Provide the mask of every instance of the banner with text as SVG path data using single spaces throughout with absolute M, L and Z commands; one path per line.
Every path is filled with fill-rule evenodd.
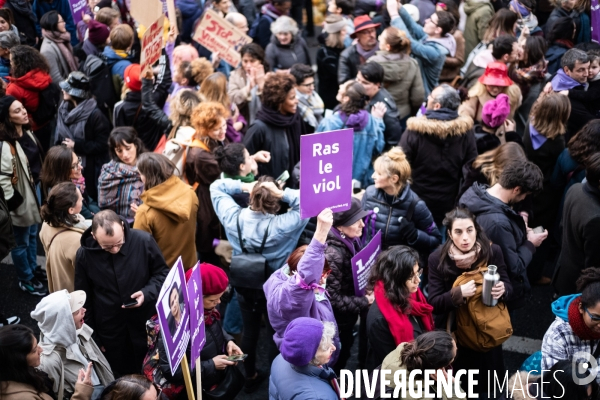
M 183 264 L 180 256 L 177 261 L 167 276 L 159 294 L 156 306 L 160 327 L 172 374 L 174 374 L 186 352 L 187 347 L 190 337 L 189 319 L 190 319 L 186 301 L 188 297 Z
M 199 262 L 194 268 L 187 284 L 187 296 L 188 309 L 190 313 L 191 349 L 191 354 L 190 361 L 192 370 L 196 367 L 196 360 L 200 357 L 200 353 L 205 343 L 205 327 L 202 288 L 201 267 Z
M 157 20 L 147 29 L 142 38 L 142 48 L 140 62 L 142 74 L 147 65 L 152 66 L 155 62 L 159 60 L 163 47 L 163 36 L 164 16 L 162 16 Z
M 76 25 L 83 20 L 83 16 L 86 11 L 88 11 L 88 0 L 69 0 L 69 3 L 74 23 Z
M 252 42 L 252 39 L 226 20 L 222 18 L 213 10 L 207 9 L 196 29 L 193 39 L 208 49 L 212 52 L 218 53 L 223 60 L 235 68 L 241 63 L 241 56 L 239 52 L 242 46 Z
M 350 209 L 352 193 L 353 135 L 353 128 L 305 135 L 300 137 L 300 154 L 301 158 L 300 169 L 300 208 L 301 218 L 308 218 L 318 215 L 324 208 L 331 208 L 334 213 Z
M 377 257 L 381 251 L 381 231 L 379 230 L 370 242 L 358 253 L 351 259 L 353 277 L 354 281 L 355 295 L 360 297 L 365 295 L 365 289 L 368 283 L 371 269 L 375 263 Z

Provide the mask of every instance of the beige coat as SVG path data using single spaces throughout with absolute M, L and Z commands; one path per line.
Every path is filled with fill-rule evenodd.
M 53 227 L 44 222 L 39 234 L 46 256 L 46 269 L 48 277 L 48 286 L 50 293 L 65 289 L 69 292 L 74 291 L 74 282 L 76 253 L 80 246 L 80 240 L 85 228 L 81 223 L 74 227 Z M 79 216 L 82 221 L 83 217 Z
M 79 370 L 87 368 L 87 365 L 83 365 L 71 349 L 44 343 L 39 343 L 43 350 L 41 357 L 41 362 L 39 369 L 46 373 L 54 383 L 52 390 L 56 393 L 60 395 L 59 391 L 61 379 L 64 380 L 64 391 L 72 393 L 77 389 L 74 384 L 77 380 Z M 85 323 L 78 332 L 77 337 L 83 354 L 87 356 L 86 358 L 93 362 L 93 368 L 102 385 L 106 386 L 115 379 L 108 362 L 103 354 L 92 338 L 93 330 Z M 64 377 L 61 377 L 63 365 L 64 367 Z
M 486 91 L 483 95 L 470 97 L 461 104 L 458 111 L 459 115 L 471 117 L 475 122 L 481 122 L 482 118 L 482 113 L 483 107 L 487 101 L 495 99 Z M 516 111 L 520 106 L 522 102 L 522 96 L 520 88 L 515 83 L 508 88 L 507 95 L 509 96 L 510 108 L 510 112 L 507 119 L 514 121 L 514 116 Z
M 53 400 L 50 396 L 45 393 L 38 393 L 32 386 L 19 382 L 9 381 L 7 388 L 0 393 L 0 398 L 3 400 Z M 78 382 L 75 387 L 75 392 L 71 398 L 71 400 L 90 400 L 93 392 L 93 387 Z
M 228 87 L 228 94 L 231 99 L 231 101 L 241 108 L 243 106 L 251 100 L 251 91 L 248 85 L 246 80 L 245 73 L 241 67 L 231 72 L 230 75 Z

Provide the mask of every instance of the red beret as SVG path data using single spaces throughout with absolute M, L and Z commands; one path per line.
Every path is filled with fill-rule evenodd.
M 200 267 L 202 282 L 202 292 L 203 296 L 215 295 L 223 292 L 227 289 L 228 283 L 228 278 L 224 270 L 218 267 L 211 264 L 205 263 L 201 263 Z

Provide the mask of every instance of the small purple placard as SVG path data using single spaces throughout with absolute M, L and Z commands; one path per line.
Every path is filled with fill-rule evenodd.
M 192 371 L 196 365 L 196 360 L 200 357 L 200 353 L 205 343 L 205 329 L 202 288 L 202 282 L 200 269 L 201 267 L 199 262 L 194 268 L 190 278 L 187 284 L 187 292 L 188 296 L 187 300 L 190 313 L 191 348 L 191 355 L 190 360 Z
M 381 231 L 379 230 L 370 242 L 358 253 L 351 259 L 354 284 L 355 291 L 355 295 L 360 297 L 365 295 L 365 289 L 367 285 L 371 269 L 377 259 L 377 257 L 381 251 Z

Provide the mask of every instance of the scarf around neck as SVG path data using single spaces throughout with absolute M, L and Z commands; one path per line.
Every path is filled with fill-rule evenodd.
M 480 250 L 480 245 L 476 242 L 470 252 L 464 253 L 453 244 L 451 246 L 448 252 L 449 258 L 453 260 L 459 269 L 470 269 L 478 258 Z
M 401 312 L 396 306 L 392 305 L 385 293 L 383 281 L 379 281 L 375 284 L 374 291 L 375 300 L 381 312 L 388 324 L 396 345 L 413 340 L 414 336 L 413 327 L 408 317 L 410 315 L 416 316 L 421 318 L 425 331 L 431 331 L 435 328 L 432 315 L 433 307 L 427 303 L 427 301 L 420 288 L 415 293 L 411 294 L 409 300 L 411 307 L 408 315 Z
M 91 98 L 80 103 L 73 109 L 69 111 L 69 102 L 65 101 L 59 107 L 58 112 L 57 125 L 55 135 L 55 142 L 58 142 L 58 137 L 61 136 L 75 140 L 76 139 L 81 139 L 85 140 L 85 127 L 90 116 L 96 109 L 97 103 L 95 99 Z M 86 167 L 86 159 L 84 155 L 81 155 L 82 162 L 82 166 Z
M 282 15 L 271 3 L 267 3 L 261 7 L 261 13 L 269 16 L 274 19 L 276 19 L 280 16 Z
M 534 150 L 538 150 L 547 140 L 547 138 L 538 132 L 535 128 L 531 122 L 529 125 L 529 129 L 530 137 L 532 142 L 532 146 Z
M 360 110 L 358 113 L 349 115 L 349 116 L 342 111 L 339 112 L 339 116 L 344 123 L 345 127 L 354 129 L 355 132 L 364 130 L 368 124 L 370 114 L 365 110 Z
M 378 50 L 379 52 L 379 43 L 376 44 L 372 49 L 368 51 L 366 50 L 357 42 L 356 44 L 356 48 L 358 53 L 365 61 L 369 59 L 371 56 L 375 55 Z
M 77 179 L 73 178 L 71 179 L 72 183 L 74 183 L 82 195 L 85 201 L 86 197 L 85 192 L 86 185 L 85 184 L 85 179 L 82 174 L 82 176 L 81 177 Z
M 457 110 L 452 110 L 448 108 L 440 108 L 436 110 L 427 110 L 424 115 L 429 119 L 448 121 L 456 119 L 459 116 Z
M 220 320 L 221 318 L 220 312 L 215 307 L 210 311 L 204 310 L 204 316 L 205 324 L 208 326 L 212 325 L 214 322 Z
M 596 333 L 586 325 L 582 315 L 579 311 L 579 305 L 581 302 L 581 295 L 573 300 L 570 304 L 568 308 L 568 322 L 576 336 L 577 336 L 582 340 L 600 340 L 600 333 Z
M 305 133 L 305 126 L 302 117 L 298 111 L 298 109 L 295 114 L 284 114 L 263 105 L 263 107 L 257 112 L 256 119 L 260 120 L 265 123 L 277 127 L 283 127 L 287 136 L 289 155 L 289 161 L 288 168 L 291 170 L 300 160 L 300 136 Z
M 42 36 L 46 39 L 55 43 L 59 48 L 61 54 L 67 63 L 70 70 L 69 72 L 76 71 L 78 70 L 78 66 L 73 55 L 73 51 L 72 47 L 70 43 L 71 39 L 71 36 L 69 32 L 65 32 L 49 31 L 42 29 Z
M 251 171 L 249 174 L 245 176 L 237 175 L 232 175 L 234 176 L 224 173 L 223 174 L 226 179 L 227 178 L 231 179 L 238 180 L 244 183 L 250 183 L 254 182 L 255 178 L 254 174 Z
M 559 69 L 554 77 L 551 82 L 552 84 L 553 91 L 558 92 L 564 90 L 570 90 L 576 87 L 581 86 L 585 86 L 566 74 L 563 69 Z

